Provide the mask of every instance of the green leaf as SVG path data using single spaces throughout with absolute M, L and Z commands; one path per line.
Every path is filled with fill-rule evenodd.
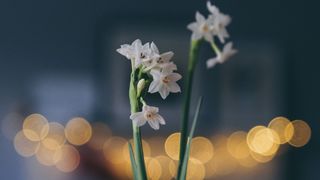
M 186 149 L 184 157 L 182 166 L 181 173 L 181 174 L 177 176 L 180 177 L 179 180 L 185 180 L 186 178 L 188 163 L 190 150 L 191 144 L 195 129 L 198 120 L 200 109 L 201 109 L 202 101 L 203 98 L 201 96 L 198 101 L 198 102 L 195 114 L 191 128 L 186 147 Z
M 130 142 L 128 142 L 128 146 L 130 155 L 131 166 L 133 175 L 135 180 L 138 179 L 139 175 L 138 173 L 139 173 L 137 169 L 135 160 L 133 152 L 132 146 Z

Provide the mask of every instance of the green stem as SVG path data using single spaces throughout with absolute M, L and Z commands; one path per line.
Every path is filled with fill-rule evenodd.
M 132 124 L 133 128 L 133 134 L 134 152 L 136 161 L 137 169 L 139 173 L 138 178 L 140 180 L 146 180 L 147 178 L 145 166 L 143 151 L 142 144 L 140 128 L 134 124 Z M 130 81 L 129 94 L 130 103 L 131 109 L 131 113 L 133 113 L 141 111 L 141 107 L 142 105 L 139 101 L 138 96 L 137 98 L 136 81 L 136 71 L 134 67 L 134 65 L 132 65 L 132 69 Z
M 220 50 L 214 42 L 210 43 L 213 50 L 215 51 L 216 55 L 222 54 L 221 53 L 221 51 Z
M 180 145 L 179 164 L 178 168 L 177 179 L 180 179 L 184 156 L 186 152 L 186 148 L 188 133 L 188 126 L 189 114 L 190 104 L 192 89 L 193 78 L 194 70 L 196 66 L 200 43 L 203 41 L 201 40 L 195 40 L 191 42 L 189 56 L 188 67 L 185 90 L 184 99 L 183 115 L 181 123 L 181 128 Z

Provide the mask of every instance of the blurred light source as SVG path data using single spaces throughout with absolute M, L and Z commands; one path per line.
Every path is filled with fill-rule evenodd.
M 173 160 L 166 156 L 162 155 L 158 156 L 154 158 L 157 159 L 161 166 L 162 172 L 160 179 L 170 179 L 174 177 L 170 172 L 170 163 L 174 163 Z
M 92 135 L 92 129 L 90 124 L 85 119 L 81 118 L 77 117 L 79 118 L 74 118 L 69 121 L 66 126 L 65 131 L 65 135 L 69 143 L 70 143 L 74 145 L 82 145 L 89 141 Z
M 49 129 L 48 120 L 43 116 L 39 114 L 31 114 L 24 120 L 23 125 L 23 131 L 26 137 L 32 141 L 39 141 L 45 138 L 47 135 L 49 131 Z
M 186 179 L 189 180 L 200 180 L 204 179 L 206 172 L 205 168 L 202 162 L 194 158 L 190 157 L 188 162 L 187 175 Z
M 63 125 L 60 124 L 56 122 L 50 122 L 49 125 L 49 130 L 47 136 L 42 141 L 43 147 L 44 145 L 47 149 L 54 150 L 60 149 L 64 144 L 66 140 L 65 136 L 64 129 Z
M 250 156 L 249 148 L 246 141 L 247 133 L 243 131 L 238 131 L 233 133 L 232 133 L 228 139 L 227 143 L 227 147 L 228 151 L 234 158 L 239 159 L 245 159 L 249 156 Z
M 179 158 L 180 142 L 180 133 L 175 133 L 171 134 L 166 140 L 165 143 L 165 151 L 167 155 L 171 158 L 175 160 L 178 160 Z
M 273 130 L 265 127 L 263 126 L 256 126 L 249 131 L 247 138 L 247 142 L 250 149 L 256 153 L 266 156 L 269 156 L 277 152 L 278 149 L 280 145 L 274 142 L 279 142 L 279 137 L 277 133 Z
M 24 157 L 29 157 L 34 155 L 39 149 L 40 143 L 36 141 L 31 141 L 27 138 L 23 132 L 24 131 L 19 131 L 16 135 L 14 139 L 14 146 L 17 153 Z
M 293 146 L 297 147 L 301 147 L 307 144 L 311 137 L 311 129 L 307 123 L 301 120 L 294 120 L 296 121 L 292 121 L 292 126 L 287 126 L 286 128 L 285 135 L 288 140 L 288 143 Z M 292 134 L 294 135 L 290 137 L 292 130 L 294 133 Z
M 112 132 L 110 128 L 105 124 L 100 122 L 96 122 L 92 124 L 92 138 L 88 141 L 89 146 L 96 150 L 101 150 L 103 149 L 103 145 L 106 140 L 112 136 Z
M 278 134 L 279 138 L 280 139 L 275 139 L 275 143 L 279 144 L 283 144 L 288 142 L 292 137 L 294 132 L 293 133 L 293 128 L 292 124 L 287 118 L 283 117 L 276 117 L 269 123 L 268 127 L 273 130 Z M 292 127 L 287 127 L 290 126 Z
M 265 155 L 257 153 L 253 151 L 250 151 L 250 154 L 253 159 L 257 162 L 262 163 L 266 163 L 270 161 L 275 157 L 276 153 L 269 155 Z
M 190 157 L 194 158 L 198 160 L 202 163 L 205 163 L 209 161 L 213 156 L 214 152 L 214 148 L 212 144 L 207 138 L 203 137 L 196 137 L 192 139 L 192 142 L 190 150 Z
M 59 153 L 61 154 L 61 158 L 56 162 L 56 166 L 60 171 L 65 172 L 71 172 L 75 170 L 78 166 L 80 162 L 80 155 L 77 149 L 70 145 L 65 145 L 58 151 L 60 151 Z
M 168 165 L 170 174 L 172 177 L 176 177 L 177 169 L 178 165 L 177 161 L 172 161 L 174 160 L 170 161 Z
M 151 150 L 151 155 L 154 156 L 162 155 L 164 152 L 164 148 L 165 138 L 158 136 L 154 136 L 156 137 L 152 137 L 148 139 L 147 140 L 148 144 L 149 143 Z
M 125 162 L 125 157 L 124 159 L 122 150 L 124 146 L 127 142 L 127 140 L 121 137 L 117 137 L 115 136 L 105 141 L 103 148 L 104 155 L 107 161 L 108 160 L 110 162 L 114 164 L 119 164 Z
M 126 161 L 130 162 L 130 156 L 128 143 L 130 142 L 133 149 L 134 151 L 135 147 L 133 141 L 133 139 L 132 139 L 128 142 L 126 142 L 122 148 L 122 149 L 119 149 L 120 152 L 122 150 L 123 156 L 123 157 Z M 145 157 L 150 157 L 151 155 L 151 150 L 149 144 L 144 140 L 142 140 L 143 152 Z
M 38 151 L 37 150 L 36 157 L 37 159 L 40 164 L 47 166 L 52 166 L 56 164 L 61 158 L 61 153 L 60 148 L 58 149 L 51 149 L 46 146 L 43 144 L 41 144 Z M 51 147 L 50 145 L 49 147 Z
M 155 158 L 150 158 L 146 157 L 145 160 L 147 173 L 148 179 L 152 179 L 159 180 L 162 174 L 162 169 L 161 165 L 157 159 Z

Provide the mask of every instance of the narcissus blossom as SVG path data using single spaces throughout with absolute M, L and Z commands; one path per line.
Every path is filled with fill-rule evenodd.
M 170 92 L 174 93 L 181 92 L 179 85 L 175 82 L 181 79 L 182 77 L 180 74 L 172 72 L 161 71 L 157 70 L 153 70 L 149 73 L 152 75 L 153 79 L 153 80 L 150 85 L 148 91 L 150 93 L 154 93 L 159 92 L 162 98 L 164 99 L 168 96 Z
M 203 38 L 207 41 L 209 42 L 213 42 L 213 27 L 214 26 L 210 25 L 214 23 L 207 21 L 210 19 L 206 19 L 201 13 L 197 12 L 196 11 L 195 19 L 196 17 L 196 21 L 188 25 L 187 28 L 192 31 L 192 34 L 191 39 L 194 40 L 198 40 Z
M 165 125 L 165 121 L 163 117 L 160 115 L 159 114 L 159 108 L 157 107 L 149 106 L 145 104 L 144 104 L 141 112 L 132 113 L 130 117 L 134 124 L 139 127 L 144 125 L 147 122 L 153 129 L 158 130 L 160 127 L 159 123 L 160 124 Z
M 207 68 L 211 68 L 215 66 L 218 63 L 223 63 L 233 55 L 237 52 L 237 50 L 232 48 L 233 44 L 234 43 L 230 42 L 226 44 L 223 49 L 222 52 L 218 52 L 216 57 L 214 58 L 210 58 L 212 59 L 207 60 Z

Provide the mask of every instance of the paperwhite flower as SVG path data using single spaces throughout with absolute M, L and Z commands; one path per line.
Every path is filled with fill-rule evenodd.
M 136 68 L 140 66 L 142 62 L 148 61 L 148 60 L 152 59 L 154 54 L 152 52 L 150 48 L 150 44 L 148 43 L 147 43 L 143 45 L 142 44 L 140 39 L 136 39 L 131 45 L 127 44 L 121 45 L 121 46 L 117 51 L 128 59 L 133 60 Z
M 150 74 L 152 75 L 153 79 L 149 87 L 148 92 L 151 93 L 159 92 L 162 98 L 164 99 L 168 96 L 170 92 L 174 93 L 181 92 L 181 90 L 179 86 L 176 82 L 177 81 L 183 77 L 180 74 L 176 73 L 163 71 L 155 70 L 151 70 Z
M 147 122 L 153 129 L 158 130 L 159 128 L 159 124 L 165 125 L 165 121 L 162 116 L 158 114 L 159 110 L 159 108 L 151 106 L 145 105 L 143 105 L 143 109 L 142 112 L 137 112 L 130 115 L 130 119 L 134 122 L 135 125 L 139 127 L 142 126 Z
M 207 60 L 207 68 L 211 68 L 215 66 L 218 63 L 223 63 L 233 55 L 237 52 L 237 50 L 232 48 L 233 44 L 234 43 L 230 42 L 226 44 L 223 49 L 222 52 L 218 52 L 217 56 L 214 58 L 210 58 L 212 59 Z
M 219 9 L 216 6 L 212 5 L 210 1 L 207 2 L 207 7 L 208 9 L 211 13 L 211 15 L 209 15 L 207 22 L 211 23 L 208 25 L 212 28 L 212 32 L 213 34 L 218 36 L 219 40 L 223 43 L 225 42 L 225 38 L 229 38 L 229 35 L 226 29 L 226 26 L 230 24 L 231 20 L 231 17 L 228 15 L 221 13 Z
M 161 69 L 165 68 L 172 58 L 174 54 L 172 51 L 171 53 L 171 51 L 160 54 L 158 49 L 156 45 L 152 42 L 150 46 L 152 55 L 152 59 L 148 60 L 143 62 L 143 64 L 146 68 L 145 67 L 145 71 L 147 71 L 154 68 L 155 69 Z
M 195 18 L 196 16 L 196 22 L 190 23 L 187 27 L 188 29 L 192 31 L 192 37 L 191 35 L 192 40 L 198 40 L 202 38 L 209 42 L 213 42 L 213 36 L 212 29 L 213 27 L 209 25 L 214 23 L 208 21 L 213 20 L 211 19 L 206 19 L 201 13 L 197 12 L 196 13 Z

